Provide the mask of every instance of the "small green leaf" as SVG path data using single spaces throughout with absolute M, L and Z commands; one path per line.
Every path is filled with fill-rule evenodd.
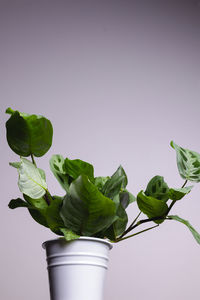
M 200 243 L 200 235 L 192 226 L 187 220 L 183 219 L 176 215 L 171 215 L 170 214 L 169 219 L 172 219 L 182 223 L 186 225 L 191 232 L 193 236 L 199 245 Z
M 198 182 L 200 182 L 200 154 L 196 152 L 186 149 L 183 148 L 179 146 L 172 141 L 171 140 L 171 145 L 175 150 L 176 152 L 177 164 L 180 176 L 184 179 L 191 181 Z
M 182 199 L 185 195 L 189 193 L 193 187 L 194 186 L 190 186 L 186 187 L 177 189 L 171 188 L 169 190 L 169 198 L 172 200 L 176 201 Z
M 63 188 L 64 190 L 68 192 L 69 190 L 69 177 L 66 173 L 65 166 L 65 161 L 63 157 L 64 156 L 58 155 L 53 155 L 50 160 L 50 168 L 54 175 L 57 179 L 60 184 Z
M 31 198 L 36 199 L 40 198 L 46 193 L 47 187 L 46 181 L 45 181 L 44 177 L 44 173 L 45 172 L 40 169 L 38 169 L 35 165 L 25 158 L 21 157 L 21 162 L 19 163 L 10 163 L 10 165 L 17 168 L 19 173 L 18 185 L 20 190 L 23 194 L 25 194 Z
M 13 111 L 10 107 L 5 111 L 12 115 L 6 123 L 7 136 L 7 140 L 10 147 L 15 153 L 21 156 L 26 157 L 31 155 L 35 155 L 37 157 L 43 156 L 47 152 L 51 146 L 52 142 L 53 130 L 51 123 L 49 120 L 42 116 L 24 114 L 17 111 Z
M 126 174 L 122 166 L 119 166 L 119 167 L 116 171 L 111 177 L 112 178 L 108 179 L 102 189 L 102 193 L 107 197 L 111 198 L 112 199 L 122 190 L 120 189 L 125 189 L 126 186 L 128 182 Z
M 64 235 L 66 241 L 69 241 L 74 240 L 79 238 L 80 236 L 76 234 L 70 230 L 69 230 L 65 228 L 60 228 L 60 230 Z
M 65 225 L 65 227 L 71 230 L 75 233 L 79 235 L 83 235 L 90 236 L 104 229 L 109 227 L 112 223 L 115 216 L 116 207 L 113 201 L 102 194 L 94 184 L 90 182 L 90 181 L 86 175 L 80 175 L 77 179 L 72 182 L 69 189 L 69 194 L 64 197 L 63 204 L 60 213 Z
M 20 198 L 16 198 L 18 199 L 13 199 L 9 202 L 8 206 L 10 207 L 8 208 L 14 209 L 20 207 L 24 207 L 29 208 L 32 206 L 30 205 L 26 202 Z
M 167 201 L 169 199 L 168 194 L 169 189 L 168 186 L 164 180 L 165 179 L 161 176 L 157 176 L 159 175 L 155 176 L 149 181 L 149 182 L 146 189 L 145 193 L 148 197 L 149 196 L 153 197 L 159 200 Z
M 143 191 L 141 191 L 137 196 L 137 202 L 139 209 L 151 219 L 152 218 L 157 218 L 161 217 L 161 219 L 155 220 L 153 221 L 158 224 L 163 223 L 165 215 L 167 213 L 168 209 L 168 207 L 164 200 L 159 200 L 155 198 L 145 195 Z
M 102 193 L 102 189 L 105 184 L 108 180 L 109 179 L 111 178 L 109 176 L 105 177 L 104 177 L 98 176 L 100 177 L 95 177 L 94 183 L 96 187 L 97 186 L 100 192 L 101 191 Z
M 87 175 L 90 181 L 93 182 L 94 182 L 94 169 L 92 165 L 86 162 L 79 159 L 71 160 L 67 158 L 65 160 L 65 170 L 66 174 L 73 178 L 73 180 L 77 179 L 80 175 Z

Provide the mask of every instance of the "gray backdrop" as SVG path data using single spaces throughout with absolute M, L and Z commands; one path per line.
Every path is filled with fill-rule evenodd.
M 59 153 L 72 159 L 79 158 L 94 163 L 96 176 L 111 175 L 120 163 L 124 167 L 129 178 L 128 188 L 136 195 L 154 175 L 162 175 L 171 187 L 180 187 L 183 181 L 178 174 L 174 150 L 168 145 L 172 139 L 179 145 L 200 152 L 199 128 L 200 58 L 200 2 L 195 0 L 153 1 L 134 1 L 122 0 L 104 1 L 58 0 L 52 1 L 42 0 L 38 1 L 0 0 L 0 49 L 1 139 L 1 208 L 0 212 L 1 228 L 1 268 L 0 293 L 3 300 L 49 299 L 45 254 L 41 247 L 42 242 L 55 236 L 48 230 L 34 223 L 25 209 L 9 210 L 7 206 L 10 199 L 19 197 L 20 193 L 17 186 L 17 171 L 8 166 L 8 162 L 18 160 L 17 156 L 8 148 L 5 137 L 5 123 L 8 117 L 4 112 L 7 107 L 29 113 L 43 114 L 52 121 L 54 128 L 54 139 L 52 149 L 42 158 L 37 160 L 38 167 L 45 168 L 49 189 L 53 193 L 63 196 L 63 192 L 49 170 L 48 161 L 52 154 Z M 115 245 L 111 252 L 105 299 L 126 300 L 139 299 L 168 300 L 166 299 L 199 300 L 200 257 L 200 248 L 186 227 L 174 221 L 167 221 L 157 229 Z M 173 208 L 173 214 L 177 214 L 189 220 L 200 232 L 200 187 L 196 185 L 190 195 Z M 137 214 L 137 205 L 133 203 L 128 210 L 131 221 Z

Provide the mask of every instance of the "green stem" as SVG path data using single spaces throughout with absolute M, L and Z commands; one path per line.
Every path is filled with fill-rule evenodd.
M 176 202 L 178 200 L 173 200 L 170 205 L 169 207 L 166 215 L 168 215 L 170 211 Z M 185 180 L 185 181 L 181 188 L 184 188 L 188 181 L 189 180 Z
M 116 241 L 121 240 L 121 238 L 126 239 L 124 238 L 123 238 L 126 234 L 134 229 L 140 225 L 144 223 L 145 223 L 158 220 L 166 219 L 167 216 L 172 208 L 176 202 L 176 200 L 173 200 L 170 205 L 166 214 L 162 216 L 150 218 L 149 219 L 145 219 L 138 221 L 135 225 L 136 220 L 137 220 L 141 213 L 141 211 L 136 218 L 128 228 Z M 189 180 L 185 180 L 185 181 L 181 188 L 184 188 L 188 181 Z M 150 228 L 150 229 L 159 226 L 157 225 L 155 226 Z M 130 236 L 129 237 L 136 235 L 134 234 Z M 138 233 L 144 232 L 142 231 Z M 144 231 L 146 231 L 145 229 Z
M 33 154 L 31 152 L 31 155 L 32 163 L 37 167 Z
M 133 226 L 141 214 L 141 211 L 140 211 L 136 218 L 134 220 L 130 225 L 119 238 L 121 238 L 127 234 L 127 233 L 131 231 Z
M 188 181 L 189 180 L 185 180 L 185 181 L 181 188 L 184 188 Z
M 156 225 L 151 227 L 138 232 L 133 234 L 126 237 L 120 238 L 119 238 L 115 241 L 118 242 L 129 238 L 137 235 L 150 230 L 159 226 L 159 224 Z

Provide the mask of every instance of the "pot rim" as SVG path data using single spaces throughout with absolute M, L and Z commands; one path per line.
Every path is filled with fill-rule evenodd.
M 110 250 L 114 247 L 113 246 L 111 242 L 105 239 L 98 238 L 94 237 L 80 236 L 79 238 L 69 241 L 67 241 L 62 237 L 57 238 L 48 240 L 42 243 L 42 248 L 45 249 L 46 249 L 46 244 L 51 243 L 53 243 L 57 241 L 65 241 L 67 243 L 68 243 L 80 240 L 95 241 L 103 243 L 107 245 L 108 245 Z

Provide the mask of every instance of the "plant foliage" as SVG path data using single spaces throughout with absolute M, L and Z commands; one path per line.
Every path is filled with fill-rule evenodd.
M 53 131 L 51 123 L 47 118 L 37 115 L 31 115 L 17 111 L 8 108 L 5 112 L 11 115 L 6 124 L 6 131 L 8 144 L 13 151 L 20 156 L 20 161 L 9 164 L 18 170 L 18 185 L 23 197 L 23 198 L 12 199 L 9 204 L 9 208 L 13 209 L 21 207 L 28 209 L 29 213 L 36 222 L 48 228 L 55 233 L 62 236 L 68 241 L 79 238 L 81 236 L 90 236 L 109 239 L 110 241 L 117 242 L 146 231 L 158 226 L 166 220 L 175 220 L 182 223 L 187 226 L 198 243 L 200 243 L 200 236 L 197 231 L 193 228 L 189 222 L 177 216 L 168 215 L 175 203 L 190 193 L 193 186 L 185 186 L 188 181 L 196 182 L 200 182 L 200 155 L 196 152 L 183 148 L 171 141 L 171 146 L 176 150 L 177 164 L 180 175 L 185 181 L 182 187 L 175 188 L 169 187 L 162 176 L 157 175 L 152 178 L 147 185 L 145 191 L 141 190 L 135 198 L 127 189 L 128 180 L 125 171 L 121 165 L 117 169 L 111 176 L 101 176 L 95 177 L 94 172 L 94 167 L 89 163 L 79 159 L 75 159 L 65 158 L 59 154 L 53 155 L 50 160 L 50 168 L 59 183 L 64 191 L 64 195 L 61 197 L 51 195 L 48 189 L 44 171 L 37 167 L 34 157 L 42 157 L 49 149 L 52 143 Z M 130 204 L 136 202 L 139 210 L 138 216 L 128 225 L 128 218 L 127 209 Z M 153 222 L 158 225 L 146 228 L 127 237 L 128 233 L 139 226 Z M 142 214 L 147 217 L 139 219 Z M 25 157 L 30 156 L 30 160 Z

